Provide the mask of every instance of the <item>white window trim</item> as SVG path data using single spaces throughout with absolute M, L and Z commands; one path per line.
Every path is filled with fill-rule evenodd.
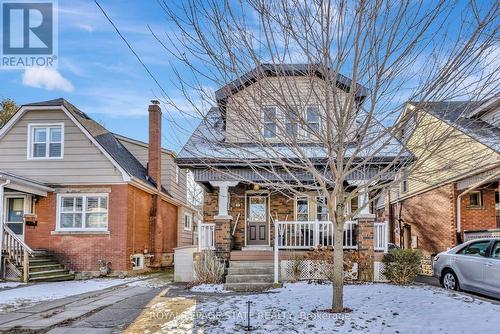
M 304 110 L 304 114 L 305 128 L 302 128 L 302 137 L 308 139 L 315 138 L 316 134 L 310 132 L 309 129 L 309 124 L 318 124 L 318 130 L 320 134 L 321 132 L 321 109 L 320 105 L 316 104 L 313 104 L 305 106 Z M 318 109 L 318 122 L 309 122 L 307 119 L 307 111 L 309 107 L 317 107 Z
M 261 108 L 261 114 L 263 127 L 262 128 L 262 134 L 265 139 L 274 139 L 278 138 L 278 133 L 279 129 L 278 126 L 278 122 L 280 118 L 280 110 L 278 106 L 272 105 L 266 105 Z M 265 114 L 264 109 L 266 108 L 274 108 L 275 110 L 275 119 L 274 123 L 272 122 L 266 122 L 265 119 Z M 265 134 L 265 125 L 267 124 L 275 124 L 276 128 L 275 133 L 273 137 L 266 137 Z
M 180 169 L 178 165 L 176 165 L 175 175 L 176 179 L 176 183 L 179 184 L 180 180 Z
M 310 210 L 311 208 L 310 203 L 311 205 L 309 195 L 297 196 L 299 195 L 295 196 L 294 207 L 295 220 L 298 221 L 298 200 L 301 199 L 306 199 L 307 201 L 307 220 L 305 221 L 310 221 Z
M 66 194 L 57 194 L 56 220 L 56 231 L 73 231 L 96 232 L 96 231 L 103 232 L 107 232 L 109 229 L 109 212 L 110 206 L 108 193 L 68 193 Z M 86 199 L 82 203 L 82 228 L 65 228 L 60 226 L 61 204 L 61 200 L 65 197 L 83 197 Z M 86 198 L 89 197 L 105 197 L 107 200 L 107 228 L 88 228 L 84 227 L 85 224 L 84 213 L 86 213 L 86 207 L 87 203 Z
M 134 254 L 131 256 L 132 260 L 132 269 L 135 270 L 140 270 L 144 269 L 144 254 L 143 254 L 137 253 L 139 254 Z M 135 265 L 135 261 L 134 261 L 136 258 L 139 259 L 139 265 L 137 266 Z
M 183 226 L 185 231 L 192 231 L 193 223 L 193 218 L 191 214 L 189 213 L 184 213 Z M 190 218 L 189 219 L 189 227 L 186 227 L 185 221 L 186 223 L 186 217 Z
M 64 158 L 64 123 L 28 123 L 27 140 L 27 160 L 60 160 Z M 33 157 L 33 138 L 34 140 L 33 134 L 34 128 L 49 128 L 52 127 L 61 127 L 61 157 L 51 157 L 47 156 L 43 157 Z M 47 146 L 46 151 L 46 155 L 50 154 L 49 153 L 50 135 L 50 130 L 46 134 L 46 144 Z

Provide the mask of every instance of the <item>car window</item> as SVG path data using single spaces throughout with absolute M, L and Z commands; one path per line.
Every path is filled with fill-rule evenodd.
M 458 254 L 465 255 L 473 256 L 484 257 L 486 256 L 486 252 L 490 241 L 488 240 L 489 241 L 485 241 L 475 242 L 470 244 L 466 247 L 459 251 Z
M 491 253 L 491 257 L 494 258 L 499 259 L 500 261 L 500 241 L 497 241 L 494 246 Z

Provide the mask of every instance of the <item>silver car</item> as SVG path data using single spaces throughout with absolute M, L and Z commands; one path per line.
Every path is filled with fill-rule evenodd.
M 438 278 L 444 289 L 473 291 L 479 293 L 491 296 L 496 298 L 500 298 L 500 238 L 485 238 L 466 242 L 445 252 L 440 253 L 434 258 L 433 265 L 434 275 Z

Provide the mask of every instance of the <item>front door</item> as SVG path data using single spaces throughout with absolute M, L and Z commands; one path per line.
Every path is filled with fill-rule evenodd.
M 247 245 L 268 245 L 268 230 L 269 226 L 268 221 L 268 207 L 267 203 L 268 199 L 267 196 L 257 195 L 248 196 L 247 203 Z
M 5 217 L 7 227 L 23 240 L 24 240 L 24 197 L 7 197 L 5 205 L 6 211 Z

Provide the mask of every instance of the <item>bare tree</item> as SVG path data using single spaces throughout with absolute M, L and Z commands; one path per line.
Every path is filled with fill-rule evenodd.
M 343 223 L 358 215 L 385 187 L 398 183 L 417 166 L 425 164 L 423 159 L 412 165 L 412 156 L 404 146 L 405 132 L 420 122 L 422 104 L 404 108 L 406 101 L 431 101 L 464 99 L 482 101 L 498 92 L 499 75 L 498 66 L 498 1 L 381 1 L 313 0 L 268 1 L 258 0 L 223 1 L 186 0 L 182 2 L 158 1 L 168 21 L 168 33 L 150 30 L 172 61 L 171 84 L 189 103 L 189 107 L 175 103 L 179 100 L 163 91 L 160 98 L 174 110 L 197 114 L 207 124 L 214 121 L 214 114 L 221 114 L 225 122 L 223 148 L 217 125 L 205 127 L 203 145 L 191 148 L 196 155 L 246 163 L 261 179 L 260 185 L 291 196 L 311 191 L 327 199 L 328 217 L 334 224 L 334 272 L 332 310 L 343 311 Z M 453 134 L 444 133 L 422 141 L 422 149 L 434 153 Z M 250 182 L 225 165 L 215 166 L 207 157 L 206 166 L 243 182 Z M 351 212 L 345 209 L 352 199 L 371 193 L 370 200 Z M 350 182 L 353 174 L 361 174 L 364 182 Z M 226 87 L 214 97 L 213 89 Z M 207 104 L 217 109 L 205 113 Z

